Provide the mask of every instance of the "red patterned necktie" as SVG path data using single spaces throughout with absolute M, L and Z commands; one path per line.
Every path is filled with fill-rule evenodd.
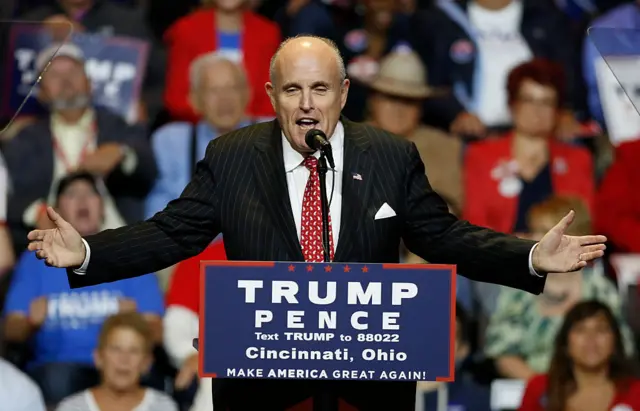
M 303 199 L 301 225 L 301 245 L 304 257 L 306 262 L 324 262 L 324 257 L 322 235 L 322 219 L 320 195 L 320 186 L 319 175 L 317 169 L 318 159 L 312 156 L 308 156 L 303 163 L 310 173 L 306 186 Z M 330 260 L 333 261 L 334 255 L 333 237 L 330 214 L 328 219 L 329 225 Z

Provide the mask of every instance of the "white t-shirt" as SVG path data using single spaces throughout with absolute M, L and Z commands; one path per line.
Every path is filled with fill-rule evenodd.
M 478 102 L 476 113 L 486 126 L 498 126 L 510 123 L 510 114 L 508 109 L 507 100 L 506 84 L 508 75 L 512 68 L 531 59 L 533 55 L 528 45 L 520 32 L 523 9 L 521 0 L 513 0 L 509 5 L 500 10 L 491 10 L 483 8 L 474 2 L 469 3 L 468 14 L 471 24 L 478 33 L 477 43 L 479 63 L 482 68 L 479 80 L 480 87 L 479 94 L 476 98 Z
M 17 368 L 5 360 L 0 357 L 0 398 L 3 404 L 0 408 L 4 411 L 46 411 L 42 394 L 38 386 L 27 376 Z
M 178 411 L 177 405 L 168 395 L 159 391 L 153 389 L 147 388 L 144 397 L 140 404 L 130 411 Z M 66 398 L 59 405 L 55 411 L 110 411 L 100 409 L 90 389 L 79 393 Z

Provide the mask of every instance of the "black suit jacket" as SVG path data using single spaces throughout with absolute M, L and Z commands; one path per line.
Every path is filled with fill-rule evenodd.
M 283 161 L 281 131 L 277 121 L 249 126 L 213 140 L 209 145 L 204 159 L 198 163 L 195 175 L 180 197 L 147 221 L 88 237 L 92 257 L 86 275 L 67 274 L 72 288 L 124 279 L 162 269 L 201 252 L 217 234 L 223 233 L 227 256 L 231 260 L 286 261 L 304 261 L 290 205 Z M 528 255 L 534 243 L 502 234 L 458 220 L 448 212 L 447 205 L 431 188 L 425 175 L 424 166 L 414 144 L 376 128 L 343 119 L 345 135 L 341 225 L 335 260 L 345 262 L 394 263 L 399 262 L 399 243 L 402 238 L 409 250 L 433 263 L 457 264 L 459 273 L 474 280 L 496 283 L 536 293 L 542 292 L 545 279 L 531 275 L 528 268 Z M 227 389 L 220 392 L 217 399 L 227 397 L 231 409 L 251 409 L 247 402 L 260 398 L 261 409 L 282 410 L 307 396 L 313 389 L 313 383 L 300 381 L 282 383 L 256 380 L 226 380 Z M 413 383 L 386 383 L 379 389 L 375 383 L 335 382 L 342 396 L 363 410 L 414 410 L 415 387 Z M 374 221 L 375 212 L 386 202 L 396 211 L 396 217 Z M 352 173 L 360 173 L 362 180 L 352 179 Z

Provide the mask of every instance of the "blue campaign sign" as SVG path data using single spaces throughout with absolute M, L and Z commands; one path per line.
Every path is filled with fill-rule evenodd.
M 149 49 L 148 43 L 137 39 L 82 33 L 75 33 L 69 42 L 79 47 L 83 52 L 86 62 L 85 67 L 92 84 L 93 102 L 98 106 L 108 108 L 130 120 L 134 120 L 147 64 Z M 39 53 L 53 42 L 47 29 L 36 25 L 16 24 L 11 27 L 7 59 L 9 66 L 4 82 L 9 93 L 8 98 L 3 99 L 1 110 L 4 116 L 13 116 L 29 93 L 40 74 L 35 67 L 35 61 Z M 38 114 L 43 112 L 43 108 L 39 105 L 34 92 L 22 109 L 22 114 Z
M 452 381 L 454 376 L 455 288 L 455 267 L 443 265 L 413 265 L 379 264 L 236 262 L 202 262 L 199 347 L 201 376 L 220 378 L 446 381 Z

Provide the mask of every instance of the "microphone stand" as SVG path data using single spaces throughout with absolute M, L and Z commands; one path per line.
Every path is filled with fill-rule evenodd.
M 317 166 L 318 175 L 319 175 L 322 224 L 322 235 L 324 262 L 328 263 L 331 262 L 330 255 L 330 239 L 329 216 L 329 208 L 326 185 L 326 175 L 328 171 L 327 161 L 322 150 Z M 317 392 L 313 400 L 313 411 L 338 411 L 338 399 L 332 389 L 330 382 L 320 383 L 321 391 Z

